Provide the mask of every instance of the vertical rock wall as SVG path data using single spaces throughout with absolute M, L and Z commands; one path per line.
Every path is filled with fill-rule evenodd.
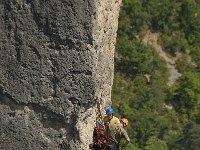
M 113 76 L 114 46 L 116 38 L 117 24 L 120 2 L 119 0 L 25 0 L 1 0 L 0 3 L 0 150 L 13 150 L 17 149 L 24 150 L 32 149 L 37 150 L 60 150 L 65 149 L 70 150 L 81 150 L 88 149 L 88 145 L 92 140 L 92 133 L 96 118 L 96 99 L 101 98 L 102 107 L 107 107 L 110 103 L 110 99 Z

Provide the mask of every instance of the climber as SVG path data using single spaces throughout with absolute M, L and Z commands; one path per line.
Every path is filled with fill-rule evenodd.
M 120 122 L 120 124 L 117 124 L 109 125 L 109 129 L 108 133 L 109 131 L 108 143 L 107 143 L 109 146 L 111 150 L 119 150 L 119 147 L 121 139 L 123 138 L 127 141 L 121 146 L 123 150 L 124 150 L 127 145 L 128 143 L 129 145 L 130 139 L 125 129 L 123 128 L 126 127 L 128 124 L 128 119 L 124 118 L 122 118 Z
M 112 126 L 114 124 L 119 124 L 120 122 L 118 118 L 114 116 L 114 112 L 113 108 L 110 107 L 106 109 L 106 114 L 103 119 L 105 127 L 109 126 L 110 124 Z
M 118 118 L 114 116 L 114 112 L 113 108 L 109 107 L 106 110 L 106 115 L 103 116 L 101 112 L 100 103 L 97 103 L 98 110 L 103 122 L 103 124 L 102 128 L 98 128 L 94 130 L 96 131 L 95 132 L 97 136 L 93 136 L 96 137 L 93 144 L 90 144 L 90 148 L 92 148 L 96 150 L 103 149 L 103 148 L 108 149 L 106 148 L 107 146 L 108 134 L 106 133 L 109 133 L 109 126 L 113 126 L 113 124 L 120 124 L 120 122 Z M 104 133 L 102 132 L 105 131 L 104 134 L 99 134 L 100 132 L 97 131 L 97 129 L 100 131 L 103 131 L 100 133 Z
M 114 115 L 114 111 L 112 107 L 108 107 L 106 110 L 106 115 L 102 115 L 101 111 L 100 102 L 97 102 L 97 107 L 99 111 L 99 113 L 104 125 L 104 127 L 108 127 L 109 124 L 113 124 L 120 123 L 120 120 L 116 117 Z
M 113 117 L 114 111 L 111 107 L 110 107 L 106 109 L 106 114 L 104 117 L 101 112 L 100 102 L 97 102 L 97 107 L 99 111 L 99 115 L 100 115 L 102 121 L 102 125 L 100 125 L 98 124 L 96 128 L 95 126 L 93 137 L 93 143 L 88 145 L 90 149 L 98 150 L 107 149 L 106 146 L 107 148 L 107 136 L 108 138 L 107 132 L 109 129 L 109 125 L 116 124 L 120 124 L 120 123 L 119 119 L 114 116 Z M 100 123 L 99 121 L 98 123 Z
M 120 122 L 118 118 L 114 116 L 114 112 L 113 108 L 109 107 L 106 110 L 106 115 L 103 116 L 101 112 L 100 102 L 97 102 L 97 107 L 99 111 L 99 114 L 103 122 L 101 123 L 103 123 L 102 128 L 97 128 L 96 127 L 95 132 L 97 136 L 93 136 L 96 137 L 93 143 L 94 144 L 90 144 L 89 147 L 94 149 L 97 150 L 105 148 L 106 149 L 108 137 L 109 135 L 108 136 L 109 130 L 109 126 L 113 126 L 115 124 L 120 124 Z M 98 134 L 101 133 L 97 131 L 97 129 L 103 133 L 104 131 L 104 134 Z

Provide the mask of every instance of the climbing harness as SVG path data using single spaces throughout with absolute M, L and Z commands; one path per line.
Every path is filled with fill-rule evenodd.
M 107 150 L 106 146 L 107 144 L 106 132 L 103 120 L 103 117 L 101 111 L 100 104 L 100 100 L 97 99 L 96 101 L 97 105 L 97 111 L 96 126 L 94 129 L 93 136 L 93 144 L 91 144 L 89 145 L 90 149 L 99 150 Z
M 93 142 L 94 140 L 93 144 L 90 144 L 90 148 L 91 148 L 95 150 L 106 150 L 107 140 L 106 135 L 106 131 L 102 128 L 95 128 L 94 130 L 93 139 L 94 137 Z

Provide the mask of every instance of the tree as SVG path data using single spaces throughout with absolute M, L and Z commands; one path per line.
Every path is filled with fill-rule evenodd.
M 199 150 L 200 148 L 200 125 L 195 123 L 191 123 L 193 124 L 189 124 L 186 129 L 185 137 L 183 138 L 181 142 L 183 146 L 182 147 L 183 150 Z
M 120 57 L 120 60 L 116 62 L 116 69 L 121 71 L 129 76 L 135 76 L 139 74 L 150 73 L 152 69 L 153 55 L 153 50 L 139 42 L 133 40 L 129 40 L 127 37 L 123 37 L 123 38 L 118 39 L 118 43 L 116 47 L 117 49 L 117 51 Z
M 157 138 L 153 136 L 148 140 L 147 145 L 148 146 L 145 146 L 144 150 L 168 150 L 168 148 L 166 142 Z
M 187 72 L 182 78 L 181 78 L 177 87 L 175 91 L 174 92 L 173 102 L 176 109 L 180 114 L 181 115 L 187 115 L 188 119 L 192 119 L 195 120 L 200 111 L 200 73 Z

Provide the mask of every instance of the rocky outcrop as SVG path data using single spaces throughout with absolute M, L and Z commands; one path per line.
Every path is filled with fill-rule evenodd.
M 167 83 L 169 86 L 173 85 L 176 81 L 181 75 L 176 68 L 176 58 L 171 56 L 164 51 L 161 46 L 161 45 L 158 44 L 158 39 L 160 35 L 159 33 L 153 33 L 149 31 L 148 31 L 144 37 L 143 37 L 142 41 L 146 44 L 152 46 L 157 53 L 158 53 L 161 58 L 163 58 L 166 63 L 166 65 L 169 71 L 169 78 Z
M 92 140 L 93 127 L 95 126 L 97 113 L 96 104 L 96 100 L 101 99 L 101 103 L 103 108 L 110 105 L 111 90 L 113 77 L 114 46 L 116 38 L 117 24 L 120 2 L 120 0 L 114 0 L 110 1 L 106 0 L 85 0 L 81 1 L 75 0 L 8 0 L 4 1 L 0 1 L 0 150 L 30 150 L 52 150 L 80 150 L 88 149 L 88 145 Z

